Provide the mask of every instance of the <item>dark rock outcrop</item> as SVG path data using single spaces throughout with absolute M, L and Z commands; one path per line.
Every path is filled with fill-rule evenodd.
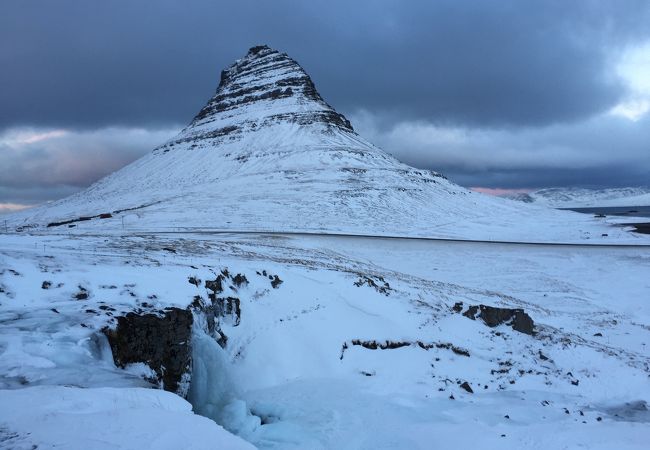
M 238 288 L 242 286 L 250 284 L 249 283 L 249 282 L 245 275 L 239 273 L 233 277 L 232 280 L 233 285 Z
M 352 339 L 351 341 L 343 343 L 340 358 L 342 361 L 345 351 L 351 346 L 360 346 L 366 349 L 373 350 L 378 350 L 397 349 L 409 346 L 415 346 L 424 350 L 429 350 L 434 348 L 450 350 L 455 354 L 463 356 L 470 357 L 470 354 L 468 350 L 456 346 L 450 343 L 440 342 L 436 342 L 426 343 L 418 340 L 414 341 L 394 341 L 388 340 L 384 341 L 370 340 Z
M 284 281 L 280 279 L 278 275 L 274 275 L 271 281 L 271 284 L 274 289 L 277 289 L 283 282 Z
M 470 385 L 467 381 L 464 381 L 463 383 L 458 386 L 463 389 L 469 393 L 474 393 L 474 392 Z
M 215 280 L 206 280 L 205 283 L 205 288 L 212 291 L 213 294 L 217 294 L 223 292 L 224 288 L 223 283 L 226 278 L 227 277 L 222 274 L 221 274 L 217 276 Z
M 463 313 L 463 302 L 458 302 L 452 307 L 453 311 L 460 313 L 464 316 L 474 320 L 478 318 L 482 320 L 488 327 L 495 327 L 504 324 L 511 326 L 516 331 L 530 335 L 534 335 L 534 322 L 530 316 L 522 309 L 516 308 L 503 308 L 488 306 L 483 304 L 476 306 L 470 306 Z
M 386 282 L 384 278 L 380 276 L 374 277 L 359 274 L 359 278 L 354 284 L 355 286 L 360 287 L 366 285 L 373 288 L 378 292 L 387 296 L 388 296 L 391 290 L 390 283 Z
M 113 358 L 116 365 L 123 368 L 128 364 L 137 363 L 145 363 L 157 374 L 157 381 L 161 383 L 164 389 L 185 396 L 187 387 L 182 385 L 184 375 L 189 374 L 191 369 L 191 340 L 193 316 L 191 311 L 175 308 L 171 308 L 160 314 L 149 314 L 139 315 L 135 313 L 130 313 L 117 318 L 118 323 L 115 329 L 106 328 L 102 331 L 107 336 L 113 354 Z
M 89 296 L 87 289 L 82 286 L 78 286 L 79 291 L 75 294 L 74 293 L 74 298 L 77 300 L 86 300 L 90 297 Z
M 82 222 L 89 221 L 96 218 L 105 219 L 113 217 L 111 213 L 104 213 L 91 216 L 83 216 L 76 218 L 60 221 L 47 223 L 48 228 L 52 227 L 56 227 L 64 225 L 68 225 L 70 227 L 75 227 L 74 223 L 78 222 Z
M 238 326 L 241 320 L 241 314 L 240 299 L 235 297 L 217 297 L 213 294 L 209 294 L 210 300 L 211 298 L 215 317 L 220 318 L 229 318 L 232 322 L 233 326 Z

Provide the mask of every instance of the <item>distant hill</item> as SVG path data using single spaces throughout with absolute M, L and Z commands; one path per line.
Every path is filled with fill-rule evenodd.
M 625 188 L 591 189 L 583 188 L 549 188 L 527 193 L 520 193 L 503 195 L 502 197 L 526 203 L 533 203 L 556 208 L 585 207 L 605 207 L 628 206 L 650 206 L 650 188 L 638 187 L 627 187 Z

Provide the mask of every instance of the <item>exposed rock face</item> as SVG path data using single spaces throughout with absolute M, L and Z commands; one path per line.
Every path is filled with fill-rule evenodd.
M 383 294 L 389 296 L 390 291 L 392 290 L 388 282 L 386 282 L 384 278 L 380 276 L 376 277 L 376 281 L 371 277 L 360 274 L 358 280 L 353 284 L 358 287 L 365 285 L 374 288 L 378 292 Z
M 450 343 L 440 342 L 432 342 L 428 343 L 417 340 L 415 341 L 394 341 L 388 340 L 384 341 L 370 340 L 353 339 L 348 343 L 347 341 L 342 344 L 340 359 L 342 360 L 347 349 L 351 346 L 359 346 L 371 350 L 375 350 L 379 349 L 383 350 L 392 349 L 397 349 L 408 346 L 416 346 L 424 350 L 428 350 L 434 348 L 451 350 L 454 354 L 470 357 L 470 354 L 468 350 L 456 346 Z
M 511 326 L 516 331 L 530 335 L 534 335 L 534 323 L 531 317 L 521 309 L 501 308 L 484 305 L 470 306 L 467 310 L 463 312 L 463 303 L 459 302 L 454 305 L 453 310 L 459 313 L 462 312 L 463 316 L 467 317 L 473 320 L 480 318 L 488 327 L 495 327 L 499 325 L 504 324 Z
M 205 288 L 212 291 L 212 293 L 216 295 L 217 294 L 223 292 L 223 283 L 225 279 L 225 275 L 221 274 L 217 276 L 215 280 L 206 280 L 205 283 Z
M 469 393 L 474 393 L 473 389 L 472 389 L 470 384 L 466 381 L 461 384 L 460 383 L 460 388 L 461 388 L 468 392 Z
M 193 318 L 192 311 L 173 308 L 167 311 L 162 315 L 150 314 L 140 315 L 132 313 L 119 317 L 116 329 L 103 329 L 108 338 L 112 351 L 115 364 L 120 367 L 124 367 L 128 364 L 143 362 L 156 372 L 159 381 L 165 390 L 177 393 L 186 397 L 187 389 L 186 382 L 191 369 L 191 339 Z
M 189 385 L 191 381 L 193 327 L 197 327 L 217 342 L 221 347 L 225 347 L 228 339 L 221 329 L 222 324 L 239 326 L 241 318 L 241 303 L 238 297 L 228 296 L 218 297 L 225 289 L 235 292 L 249 283 L 246 275 L 239 273 L 233 276 L 226 267 L 214 280 L 205 280 L 205 287 L 209 300 L 205 300 L 201 295 L 196 295 L 187 309 L 171 308 L 155 313 L 132 312 L 117 318 L 117 325 L 115 329 L 106 328 L 102 330 L 108 338 L 115 364 L 123 368 L 132 363 L 145 363 L 156 373 L 156 380 L 164 389 L 178 394 L 184 397 L 188 394 Z M 189 283 L 199 287 L 202 281 L 194 276 L 188 276 Z
M 245 57 L 237 61 L 221 73 L 220 83 L 215 94 L 177 138 L 170 145 L 186 142 L 192 142 L 198 145 L 202 141 L 209 142 L 213 145 L 218 141 L 234 138 L 244 132 L 253 132 L 259 128 L 278 123 L 285 123 L 301 125 L 322 124 L 327 129 L 335 128 L 352 132 L 352 127 L 349 121 L 324 101 L 317 91 L 312 80 L 297 62 L 284 53 L 279 52 L 264 45 L 251 48 Z
M 239 325 L 241 320 L 241 314 L 240 299 L 235 297 L 217 297 L 213 294 L 209 294 L 213 307 L 215 316 L 219 318 L 227 318 L 235 326 Z

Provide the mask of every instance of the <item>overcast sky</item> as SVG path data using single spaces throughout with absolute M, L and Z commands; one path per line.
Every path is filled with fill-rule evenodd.
M 246 53 L 248 47 L 264 43 L 289 54 L 308 71 L 325 100 L 347 116 L 362 135 L 402 160 L 415 166 L 440 171 L 462 185 L 510 189 L 531 189 L 553 186 L 650 186 L 650 2 L 646 0 L 579 1 L 468 0 L 418 1 L 245 1 L 189 0 L 179 1 L 3 0 L 0 4 L 0 211 L 67 196 L 153 149 L 186 125 L 215 91 L 221 70 Z

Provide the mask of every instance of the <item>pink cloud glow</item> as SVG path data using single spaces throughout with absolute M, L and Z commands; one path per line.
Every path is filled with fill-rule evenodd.
M 0 202 L 0 214 L 10 213 L 14 212 L 34 206 L 33 205 L 29 205 L 12 203 L 4 203 Z

